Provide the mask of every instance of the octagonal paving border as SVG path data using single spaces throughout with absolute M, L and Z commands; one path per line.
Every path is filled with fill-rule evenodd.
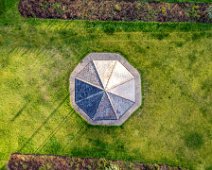
M 100 53 L 94 52 L 96 53 L 91 53 L 86 56 L 75 68 L 73 72 L 71 74 L 69 82 L 70 82 L 70 100 L 73 107 L 84 120 L 93 125 L 100 125 L 117 126 L 122 125 L 140 106 L 142 101 L 141 86 L 141 80 L 139 72 L 132 66 L 128 63 L 128 61 L 119 54 L 117 53 Z M 125 112 L 125 113 L 120 119 L 114 120 L 104 120 L 96 121 L 90 118 L 75 102 L 75 79 L 77 75 L 88 63 L 92 61 L 93 60 L 117 60 L 122 64 L 123 64 L 128 71 L 134 76 L 135 82 L 135 102 L 131 108 Z

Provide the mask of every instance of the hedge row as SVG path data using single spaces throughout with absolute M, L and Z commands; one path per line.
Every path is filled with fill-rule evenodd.
M 8 169 L 11 170 L 29 169 L 34 170 L 42 169 L 61 170 L 69 170 L 74 169 L 85 170 L 103 170 L 108 169 L 112 170 L 113 169 L 132 170 L 136 169 L 143 170 L 158 170 L 156 169 L 165 170 L 185 170 L 185 169 L 177 167 L 172 167 L 167 165 L 163 165 L 155 164 L 154 165 L 148 164 L 134 163 L 130 162 L 118 161 L 111 161 L 103 159 L 80 158 L 75 158 L 58 156 L 36 155 L 30 155 L 12 154 L 8 164 Z
M 159 3 L 155 2 L 147 3 L 143 3 L 139 1 L 135 1 L 103 0 L 105 1 L 97 0 L 21 0 L 19 6 L 19 10 L 21 14 L 25 17 L 51 18 L 73 19 L 94 20 L 111 20 L 132 21 L 136 20 L 147 21 L 172 22 L 195 22 L 212 23 L 212 4 L 208 3 Z

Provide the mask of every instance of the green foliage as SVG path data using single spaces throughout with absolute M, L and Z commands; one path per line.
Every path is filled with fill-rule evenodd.
M 111 163 L 105 167 L 105 170 L 120 170 L 119 166 L 115 164 Z
M 120 12 L 122 8 L 121 7 L 119 4 L 115 4 L 114 9 L 115 11 Z
M 50 3 L 46 1 L 45 1 L 41 3 L 40 2 L 41 8 L 41 9 L 46 10 L 50 7 Z
M 167 11 L 166 7 L 163 6 L 161 9 L 161 11 L 163 15 L 167 15 Z
M 212 5 L 210 5 L 207 10 L 207 13 L 210 19 L 212 19 Z
M 119 170 L 120 169 L 118 165 L 114 163 L 112 163 L 112 162 L 107 160 L 103 158 L 102 158 L 98 160 L 97 165 L 97 169 L 104 170 Z
M 47 9 L 51 8 L 57 12 L 55 13 L 62 14 L 65 12 L 62 10 L 62 4 L 60 2 L 56 2 L 52 3 L 53 2 L 42 1 L 44 2 L 40 3 L 41 7 L 41 9 L 45 10 L 49 10 Z
M 199 11 L 199 7 L 196 5 L 192 5 L 191 9 L 188 11 L 188 15 L 192 18 L 194 19 L 198 19 L 200 16 Z
M 53 169 L 52 164 L 48 163 L 45 164 L 40 167 L 39 166 L 39 170 L 52 170 Z
M 59 14 L 63 14 L 62 5 L 61 3 L 57 2 L 50 4 L 50 6 Z

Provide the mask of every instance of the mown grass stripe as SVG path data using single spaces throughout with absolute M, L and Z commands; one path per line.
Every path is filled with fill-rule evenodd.
M 57 127 L 52 130 L 52 131 L 47 137 L 41 145 L 39 146 L 38 147 L 35 151 L 35 153 L 38 153 L 40 149 L 41 150 L 44 146 L 45 148 L 46 143 L 47 145 L 48 140 L 52 138 L 63 126 L 66 122 L 69 117 L 72 116 L 73 112 L 74 114 L 74 110 L 71 110 L 71 111 L 67 113 L 67 114 L 63 120 L 59 123 Z
M 34 132 L 22 146 L 18 151 L 19 152 L 21 152 L 24 148 L 34 137 L 35 135 L 36 137 L 36 135 L 42 128 L 51 118 L 57 111 L 64 103 L 69 97 L 69 93 L 62 101 L 50 114 L 40 126 L 38 127 L 36 131 L 34 131 Z

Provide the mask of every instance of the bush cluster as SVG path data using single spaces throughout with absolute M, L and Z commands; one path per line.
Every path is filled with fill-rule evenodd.
M 190 22 L 188 21 L 211 23 L 212 21 L 212 6 L 207 3 L 161 3 L 154 2 L 146 3 L 139 1 L 116 1 L 118 0 L 104 1 L 92 0 L 88 1 L 82 0 L 71 0 L 73 1 L 65 0 L 45 0 L 47 1 L 39 0 L 21 0 L 19 7 L 21 14 L 26 17 L 54 18 L 71 19 L 97 20 L 111 20 L 132 21 L 137 20 L 148 21 L 171 22 Z

